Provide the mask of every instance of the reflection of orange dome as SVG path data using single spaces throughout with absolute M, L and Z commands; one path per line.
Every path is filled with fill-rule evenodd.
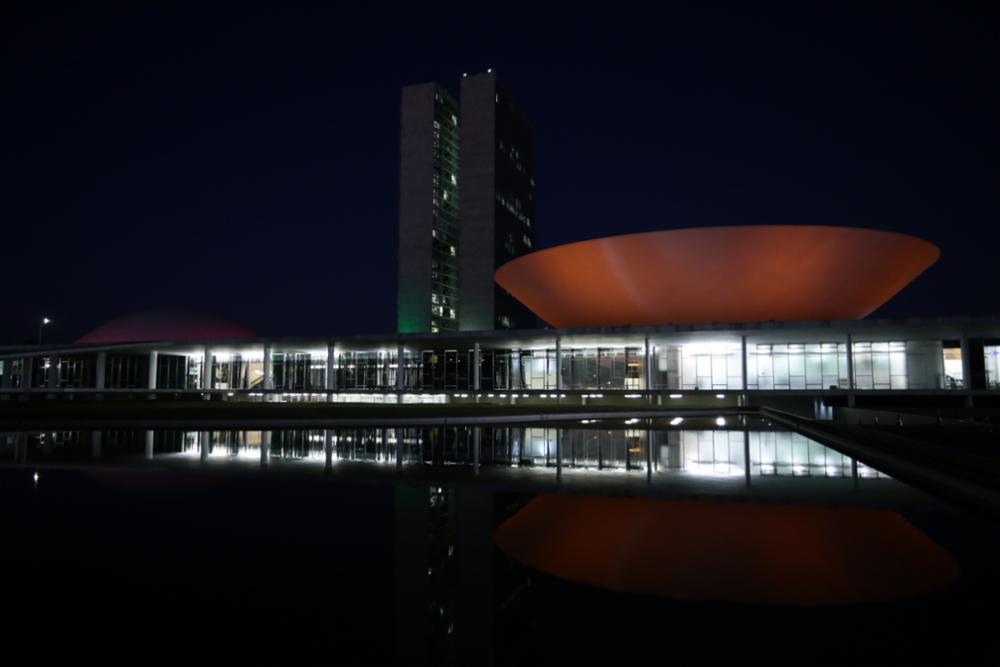
M 846 227 L 765 225 L 759 226 L 695 228 L 607 237 L 554 247 L 522 256 L 498 268 L 495 281 L 552 326 L 567 327 L 754 322 L 861 319 L 879 307 L 937 260 L 941 251 L 929 242 L 903 234 Z
M 498 528 L 494 539 L 502 551 L 530 567 L 561 578 L 625 592 L 659 595 L 678 599 L 809 605 L 886 601 L 929 592 L 947 586 L 959 576 L 959 565 L 949 554 L 895 512 L 868 509 L 804 507 L 598 497 L 542 496 L 533 500 Z
M 106 344 L 136 342 L 193 340 L 222 340 L 255 338 L 254 333 L 243 327 L 213 315 L 183 310 L 147 310 L 126 315 L 112 320 L 88 333 L 76 342 L 86 344 Z

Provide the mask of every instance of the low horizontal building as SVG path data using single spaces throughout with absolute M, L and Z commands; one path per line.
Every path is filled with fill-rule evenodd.
M 590 402 L 602 400 L 647 398 L 661 402 L 685 393 L 741 395 L 749 400 L 768 395 L 843 396 L 883 395 L 893 393 L 963 396 L 967 405 L 980 395 L 1000 394 L 1000 318 L 873 320 L 466 332 L 303 339 L 184 339 L 189 332 L 181 322 L 172 330 L 176 338 L 0 348 L 0 392 L 6 399 L 37 393 L 49 395 L 102 393 L 219 394 L 225 398 L 382 402 L 516 401 L 526 399 Z
M 862 320 L 937 260 L 941 252 L 933 244 L 907 235 L 851 228 L 810 226 L 751 226 L 654 232 L 597 239 L 550 248 L 515 259 L 496 271 L 496 281 L 557 329 L 463 331 L 301 339 L 260 339 L 244 328 L 210 316 L 158 311 L 134 314 L 108 323 L 69 346 L 29 346 L 0 349 L 0 392 L 3 396 L 125 392 L 218 395 L 222 398 L 396 403 L 461 401 L 515 403 L 523 400 L 588 402 L 644 399 L 661 405 L 689 393 L 734 400 L 741 406 L 765 396 L 840 397 L 823 403 L 851 406 L 859 396 L 896 394 L 959 398 L 959 405 L 974 406 L 977 396 L 1000 395 L 1000 318 Z M 748 322 L 741 324 L 698 323 L 710 317 Z M 790 321 L 758 321 L 777 312 Z M 674 324 L 656 325 L 670 316 Z

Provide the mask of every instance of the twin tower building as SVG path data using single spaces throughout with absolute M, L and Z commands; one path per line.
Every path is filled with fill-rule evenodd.
M 459 101 L 434 82 L 402 88 L 400 158 L 399 271 L 397 326 L 398 333 L 471 331 L 536 327 L 535 315 L 494 282 L 494 271 L 501 265 L 535 248 L 535 145 L 533 128 L 511 95 L 491 70 L 484 73 L 462 76 Z

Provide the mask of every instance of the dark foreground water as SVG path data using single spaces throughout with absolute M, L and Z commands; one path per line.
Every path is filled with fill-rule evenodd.
M 562 429 L 363 429 L 209 432 L 124 430 L 0 435 L 0 498 L 3 587 L 0 649 L 12 664 L 84 657 L 126 662 L 259 659 L 315 663 L 544 664 L 641 659 L 705 664 L 732 660 L 780 663 L 994 663 L 1000 532 L 993 521 L 949 506 L 797 435 L 766 430 L 678 429 L 601 424 Z M 961 573 L 948 584 L 889 599 L 832 604 L 767 604 L 769 586 L 844 575 L 827 567 L 869 552 L 876 567 L 857 576 L 877 576 L 892 536 L 878 532 L 850 538 L 853 517 L 868 511 L 895 517 L 957 562 Z M 550 494 L 581 503 L 600 497 L 681 508 L 665 523 L 655 511 L 620 544 L 615 517 L 593 507 L 550 530 L 568 530 L 551 544 L 575 545 L 553 561 L 565 576 L 541 572 L 496 548 L 496 528 L 521 520 Z M 622 568 L 647 568 L 661 596 L 619 591 L 578 581 L 583 564 L 610 575 L 605 583 L 645 581 Z M 848 533 L 814 533 L 813 524 L 771 523 L 770 516 L 817 509 Z M 749 509 L 755 523 L 716 520 L 714 529 L 684 524 L 684 506 L 691 512 Z M 703 577 L 679 597 L 662 597 L 662 582 L 675 570 Z M 778 571 L 746 558 L 781 548 Z M 770 577 L 755 588 L 730 577 Z M 902 566 L 919 557 L 915 551 L 894 555 Z M 885 587 L 865 579 L 874 596 Z

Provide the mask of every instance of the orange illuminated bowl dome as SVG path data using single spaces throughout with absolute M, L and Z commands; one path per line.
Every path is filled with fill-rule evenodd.
M 517 258 L 496 270 L 495 281 L 553 327 L 576 327 L 853 319 L 863 318 L 891 298 L 937 260 L 941 250 L 923 239 L 892 232 L 845 227 L 768 225 L 758 226 L 694 228 L 606 237 L 549 248 Z

